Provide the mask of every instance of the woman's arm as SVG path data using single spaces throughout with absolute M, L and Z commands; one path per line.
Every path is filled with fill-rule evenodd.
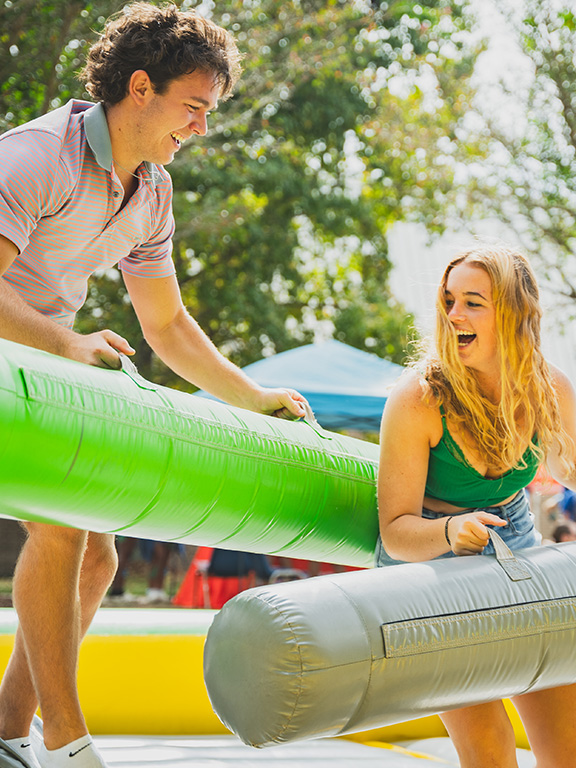
M 570 380 L 565 374 L 554 366 L 550 365 L 555 389 L 557 394 L 561 423 L 564 429 L 573 442 L 573 453 L 569 460 L 571 468 L 566 467 L 560 456 L 560 442 L 555 440 L 546 457 L 547 468 L 556 481 L 572 490 L 576 490 L 576 393 Z
M 380 530 L 384 546 L 388 554 L 395 559 L 414 562 L 431 559 L 450 550 L 444 535 L 444 521 L 431 521 L 423 519 L 421 515 L 430 448 L 435 420 L 434 409 L 424 401 L 428 384 L 414 371 L 409 371 L 401 378 L 388 399 L 383 414 L 380 439 L 380 460 L 378 476 L 378 499 Z
M 387 401 L 382 419 L 380 461 L 378 477 L 378 498 L 380 530 L 384 547 L 392 559 L 415 562 L 433 559 L 451 550 L 458 555 L 475 554 L 481 552 L 488 542 L 488 532 L 485 525 L 506 525 L 500 518 L 485 512 L 470 513 L 451 518 L 448 529 L 451 547 L 445 536 L 446 519 L 429 520 L 422 517 L 422 510 L 430 449 L 440 438 L 441 424 L 437 407 L 427 401 L 428 385 L 416 371 L 409 371 L 401 379 Z

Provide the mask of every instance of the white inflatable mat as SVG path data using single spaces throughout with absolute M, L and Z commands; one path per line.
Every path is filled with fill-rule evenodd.
M 234 736 L 176 737 L 159 737 L 99 736 L 95 741 L 109 768 L 216 768 L 224 768 L 228 766 L 236 768 L 328 768 L 422 768 L 440 768 L 458 764 L 448 762 L 430 753 L 430 757 L 416 757 L 404 746 L 385 748 L 368 746 L 343 739 L 320 739 L 297 744 L 282 745 L 266 750 L 260 750 L 245 745 Z M 425 755 L 427 739 L 420 743 L 418 751 Z

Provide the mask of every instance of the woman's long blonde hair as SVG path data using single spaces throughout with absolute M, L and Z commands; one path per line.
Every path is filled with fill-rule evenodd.
M 542 315 L 536 278 L 526 258 L 508 245 L 477 244 L 454 258 L 447 266 L 439 287 L 437 301 L 436 343 L 419 364 L 439 405 L 443 406 L 452 421 L 461 426 L 464 438 L 472 445 L 489 468 L 500 470 L 524 465 L 523 456 L 528 439 L 537 458 L 543 459 L 554 440 L 560 440 L 562 458 L 573 453 L 573 443 L 561 426 L 558 402 L 549 369 L 540 349 L 540 323 Z M 475 371 L 465 366 L 459 356 L 457 334 L 447 314 L 445 293 L 448 277 L 453 268 L 464 262 L 485 271 L 491 279 L 501 377 L 500 403 L 493 403 L 482 392 Z

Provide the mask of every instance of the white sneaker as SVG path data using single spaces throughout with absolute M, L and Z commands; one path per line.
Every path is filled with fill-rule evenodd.
M 96 748 L 90 735 L 86 735 L 62 747 L 55 750 L 48 750 L 42 744 L 40 755 L 40 765 L 44 768 L 107 768 L 106 764 L 102 756 Z
M 30 738 L 34 754 L 35 754 L 37 758 L 40 752 L 40 747 L 44 744 L 43 735 L 43 722 L 39 716 L 35 714 L 33 718 L 30 730 Z
M 0 739 L 0 768 L 40 768 L 40 765 L 36 758 L 29 738 L 24 739 L 16 739 L 10 740 L 12 743 Z

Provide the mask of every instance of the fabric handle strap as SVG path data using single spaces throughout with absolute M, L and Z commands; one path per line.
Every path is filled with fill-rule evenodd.
M 496 559 L 508 576 L 513 581 L 519 581 L 532 578 L 530 573 L 525 564 L 518 560 L 512 551 L 496 531 L 488 527 L 490 538 L 494 547 Z

